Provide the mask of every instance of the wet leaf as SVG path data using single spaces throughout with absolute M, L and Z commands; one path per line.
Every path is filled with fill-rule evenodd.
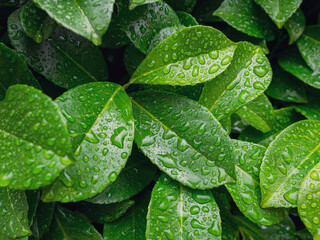
M 320 120 L 320 103 L 318 97 L 318 90 L 313 89 L 315 90 L 311 91 L 309 89 L 308 93 L 309 99 L 307 104 L 296 104 L 294 107 L 296 110 L 308 119 Z
M 167 3 L 175 10 L 183 11 L 188 12 L 192 12 L 192 11 L 196 4 L 196 0 L 166 0 Z
M 320 130 L 320 122 L 315 120 L 304 120 L 293 124 L 281 132 L 273 142 L 269 146 L 264 157 L 261 167 L 260 176 L 261 194 L 262 198 L 261 205 L 263 207 L 297 207 L 298 188 L 303 179 L 303 178 L 320 160 L 318 156 L 319 152 Z
M 52 185 L 47 187 L 43 193 L 42 199 L 47 202 L 58 201 L 63 202 L 78 201 L 93 197 L 102 191 L 110 184 L 115 181 L 120 172 L 124 166 L 131 152 L 133 138 L 134 126 L 131 103 L 129 98 L 121 86 L 113 83 L 105 82 L 91 83 L 79 86 L 66 92 L 56 100 L 68 124 L 68 129 L 71 134 L 71 139 L 72 149 L 77 160 L 76 164 L 65 169 L 60 176 Z
M 155 48 L 154 48 L 141 64 L 131 78 L 130 83 L 140 84 L 177 85 L 194 85 L 198 83 L 209 81 L 224 71 L 230 63 L 232 59 L 234 51 L 236 47 L 233 42 L 228 39 L 219 31 L 210 27 L 198 26 L 185 28 L 173 34 L 162 42 Z M 206 46 L 201 48 L 198 46 Z
M 49 227 L 51 224 L 54 208 L 55 204 L 53 203 L 45 203 L 41 201 L 40 201 L 37 208 L 36 214 L 33 220 L 33 225 L 31 226 L 32 234 L 36 239 L 41 239 L 41 238 L 44 234 L 44 233 L 48 231 Z
M 33 223 L 33 219 L 36 213 L 37 208 L 41 197 L 40 196 L 41 192 L 38 190 L 31 190 L 29 191 L 25 191 L 25 193 L 27 197 L 28 207 L 29 205 L 28 214 L 28 219 L 29 225 L 30 227 Z
M 203 107 L 196 102 L 181 96 L 172 93 L 162 92 L 143 91 L 132 94 L 133 110 L 135 121 L 135 141 L 144 154 L 163 171 L 174 179 L 191 188 L 206 189 L 221 185 L 232 180 L 228 175 L 234 178 L 234 160 L 233 143 L 227 134 L 222 128 L 220 124 L 207 109 Z
M 94 47 L 90 42 L 75 34 L 58 26 L 49 39 L 39 44 L 35 43 L 32 39 L 26 36 L 23 31 L 20 20 L 19 20 L 21 9 L 20 9 L 11 14 L 8 19 L 9 35 L 12 44 L 20 55 L 22 56 L 29 66 L 55 84 L 61 87 L 69 89 L 81 84 L 96 81 L 102 81 L 107 80 L 107 69 L 103 58 L 98 48 Z
M 267 88 L 271 81 L 272 75 L 272 70 L 269 62 L 267 58 L 260 48 L 248 42 L 239 42 L 230 65 L 223 73 L 211 81 L 206 83 L 203 89 L 199 102 L 210 110 L 215 117 L 219 120 L 230 115 L 249 102 L 261 95 Z
M 199 24 L 195 18 L 190 14 L 182 11 L 177 11 L 176 13 L 179 18 L 180 21 L 182 25 L 187 26 L 185 27 L 189 27 L 199 25 Z
M 204 237 L 211 239 L 221 239 L 221 223 L 218 205 L 216 203 L 210 191 L 208 190 L 203 191 L 190 189 L 173 180 L 164 173 L 159 179 L 152 192 L 151 199 L 149 206 L 147 218 L 147 222 L 146 239 L 173 239 L 177 238 L 182 239 L 200 239 Z
M 132 10 L 137 7 L 142 5 L 147 4 L 158 2 L 162 1 L 160 0 L 129 0 L 129 10 Z
M 0 186 L 4 187 L 8 186 L 12 188 L 21 189 L 35 189 L 50 184 L 59 174 L 65 167 L 73 163 L 70 156 L 71 148 L 69 138 L 65 121 L 57 104 L 39 90 L 23 85 L 15 85 L 8 88 L 5 99 L 0 104 L 0 149 L 7 149 L 2 154 L 0 161 L 1 170 L 0 177 Z
M 129 75 L 132 75 L 137 68 L 140 64 L 145 58 L 145 55 L 138 50 L 133 46 L 127 46 L 124 53 L 124 65 Z
M 304 31 L 305 27 L 305 18 L 304 14 L 300 8 L 287 20 L 287 21 L 284 25 L 284 27 L 287 31 L 289 35 L 289 44 L 291 44 L 298 40 Z

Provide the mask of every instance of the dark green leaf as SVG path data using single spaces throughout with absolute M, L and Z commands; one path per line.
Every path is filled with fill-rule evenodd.
M 320 109 L 319 94 L 319 90 L 313 89 L 310 92 L 311 88 L 308 92 L 309 100 L 307 104 L 301 105 L 296 105 L 294 106 L 296 110 L 308 119 L 312 119 L 319 120 L 320 122 Z
M 218 121 L 212 115 L 208 110 L 197 103 L 185 97 L 166 92 L 161 92 L 143 91 L 131 95 L 133 104 L 133 111 L 135 119 L 135 140 L 138 146 L 160 169 L 168 174 L 174 179 L 191 188 L 204 189 L 208 189 L 223 184 L 232 180 L 228 175 L 234 178 L 234 160 L 233 143 Z
M 237 183 L 227 183 L 226 186 L 236 204 L 242 213 L 251 221 L 259 224 L 270 225 L 277 223 L 284 219 L 287 215 L 286 209 L 271 209 L 273 208 L 264 209 L 260 207 L 261 195 L 259 175 L 260 167 L 266 148 L 256 144 L 234 140 L 236 150 L 235 151 L 237 155 L 236 172 Z
M 261 10 L 259 6 L 255 4 L 254 0 L 225 0 L 215 12 L 214 10 L 214 15 L 221 17 L 225 21 L 233 27 L 242 32 L 254 37 L 265 39 L 268 41 L 272 41 L 275 37 L 273 24 L 269 19 L 267 15 Z
M 143 155 L 136 147 L 134 147 L 126 165 L 117 178 L 116 181 L 111 184 L 98 195 L 91 199 L 85 200 L 92 203 L 101 204 L 108 204 L 122 201 L 128 199 L 137 194 L 147 186 L 151 181 L 155 179 L 157 170 L 156 166 L 153 165 L 148 158 Z
M 227 117 L 219 120 L 219 121 L 223 128 L 227 133 L 229 135 L 231 132 L 231 116 L 229 116 Z
M 230 115 L 249 102 L 261 95 L 267 88 L 271 81 L 272 71 L 269 61 L 260 48 L 247 42 L 239 42 L 238 44 L 231 63 L 227 70 L 211 81 L 206 83 L 203 89 L 199 102 L 209 109 L 218 120 Z
M 315 120 L 305 120 L 293 124 L 281 132 L 273 142 L 269 146 L 267 150 L 261 166 L 260 176 L 261 194 L 262 198 L 261 205 L 263 207 L 297 207 L 298 188 L 304 177 L 308 172 L 311 169 L 320 161 L 319 157 L 320 127 L 320 122 Z
M 12 7 L 17 5 L 21 5 L 25 3 L 27 0 L 1 0 L 0 5 L 1 6 L 5 6 Z
M 211 80 L 225 70 L 231 61 L 236 47 L 233 42 L 228 39 L 219 31 L 213 28 L 204 26 L 195 26 L 193 27 L 185 28 L 175 33 L 163 41 L 155 48 L 152 51 L 140 65 L 131 78 L 130 83 L 142 84 L 177 85 L 192 85 Z M 200 48 L 199 46 L 205 46 Z
M 102 81 L 107 80 L 107 69 L 103 58 L 98 48 L 94 47 L 90 42 L 77 35 L 60 27 L 57 27 L 50 39 L 38 44 L 24 34 L 19 17 L 21 10 L 19 9 L 12 14 L 8 19 L 9 36 L 12 44 L 18 52 L 33 69 L 58 86 L 66 88 L 72 88 L 80 84 L 95 81 Z
M 106 31 L 111 20 L 111 16 L 113 11 L 113 7 L 115 0 L 84 1 L 74 0 L 33 0 L 37 5 L 48 13 L 50 17 L 54 19 L 60 24 L 66 28 L 92 41 L 96 45 L 100 45 L 102 36 Z
M 224 240 L 240 240 L 240 233 L 238 227 L 234 226 L 229 222 L 222 220 L 222 225 L 221 223 L 222 229 L 222 234 L 221 239 Z
M 317 73 L 320 74 L 320 59 L 317 53 L 320 51 L 320 25 L 316 25 L 314 26 L 307 26 L 304 31 L 302 35 L 297 42 L 297 45 L 302 57 L 306 62 L 309 67 Z
M 129 0 L 129 10 L 132 10 L 137 7 L 142 5 L 147 4 L 158 2 L 162 1 L 160 0 Z
M 28 205 L 26 196 L 24 191 L 15 190 L 7 188 L 0 188 L 0 238 L 4 240 L 26 236 L 32 234 L 29 228 L 28 219 Z
M 41 192 L 38 190 L 33 190 L 29 191 L 25 191 L 27 198 L 29 208 L 28 211 L 28 219 L 29 225 L 30 227 L 33 223 L 33 219 L 36 213 L 37 208 L 41 197 L 40 196 Z
M 165 0 L 173 9 L 188 12 L 192 12 L 193 9 L 196 4 L 196 0 Z
M 151 199 L 149 206 L 147 218 L 147 223 L 146 238 L 149 239 L 211 239 L 221 239 L 221 223 L 218 205 L 216 203 L 210 191 L 209 190 L 203 191 L 190 189 L 173 180 L 164 173 L 159 179 L 152 192 Z
M 68 129 L 71 134 L 71 139 L 72 149 L 77 160 L 76 164 L 65 169 L 58 180 L 45 189 L 42 198 L 45 201 L 59 201 L 63 202 L 78 201 L 93 197 L 102 191 L 110 184 L 115 181 L 125 164 L 131 152 L 134 129 L 134 121 L 132 115 L 132 109 L 130 100 L 122 87 L 114 83 L 103 82 L 82 85 L 68 91 L 58 98 L 56 102 L 62 110 L 62 112 L 67 121 Z
M 5 99 L 0 104 L 0 149 L 5 149 L 6 155 L 0 159 L 1 172 L 0 175 L 0 186 L 6 187 L 7 186 L 18 189 L 35 189 L 50 184 L 66 166 L 74 163 L 69 157 L 71 150 L 68 131 L 63 117 L 57 104 L 39 90 L 23 85 L 15 85 L 8 88 Z
M 47 13 L 37 7 L 33 1 L 28 1 L 28 3 L 22 7 L 20 14 L 21 23 L 25 33 L 36 42 L 40 43 L 48 38 L 53 32 L 56 26 L 56 25 L 55 21 L 48 16 Z
M 138 49 L 131 45 L 126 48 L 124 54 L 124 65 L 129 75 L 132 75 L 138 67 L 140 64 L 145 58 L 145 54 L 141 53 Z
M 215 1 L 209 0 L 202 0 L 197 6 L 194 10 L 192 14 L 200 23 L 207 22 L 220 22 L 221 20 L 221 18 L 216 16 L 213 16 L 212 13 L 220 6 L 223 1 L 224 0 L 213 0 Z
M 54 209 L 55 204 L 53 203 L 44 203 L 41 201 L 40 201 L 38 206 L 36 214 L 33 220 L 33 224 L 31 227 L 32 232 L 33 236 L 37 239 L 41 239 L 45 232 L 47 232 L 51 223 Z
M 298 51 L 295 48 L 284 51 L 279 57 L 278 60 L 279 65 L 286 71 L 290 73 L 305 83 L 315 88 L 316 88 L 320 89 L 320 74 L 315 72 L 309 68 L 302 58 Z
M 263 8 L 273 21 L 278 27 L 279 29 L 283 27 L 283 26 L 286 22 L 299 7 L 302 2 L 302 0 L 293 0 L 289 1 L 285 0 L 270 0 L 266 1 L 262 0 L 253 0 L 257 3 Z
M 1 68 L 0 69 L 0 100 L 3 100 L 6 91 L 9 86 L 16 84 L 26 84 L 40 89 L 40 85 L 34 77 L 24 61 L 15 51 L 7 47 L 2 43 L 0 43 L 0 64 Z
M 313 238 L 310 232 L 306 229 L 301 229 L 303 230 L 296 231 L 295 235 L 299 237 L 299 239 L 304 240 L 313 240 Z
M 245 128 L 249 126 L 249 124 L 240 118 L 240 116 L 236 114 L 232 114 L 231 117 L 231 133 L 240 134 L 245 130 Z
M 187 27 L 189 27 L 199 25 L 197 21 L 191 14 L 181 11 L 177 11 L 176 13 L 179 18 L 180 21 L 182 25 L 183 25 Z
M 289 35 L 289 44 L 291 44 L 298 40 L 304 31 L 305 27 L 305 19 L 304 14 L 301 9 L 297 9 L 297 10 L 288 20 L 284 25 L 284 26 L 287 31 Z
M 69 210 L 64 208 L 59 205 L 57 205 L 54 211 L 53 217 L 53 221 L 50 227 L 49 231 L 45 236 L 45 240 L 65 240 L 69 239 L 84 240 L 103 240 L 103 239 L 99 232 L 87 221 L 77 214 Z

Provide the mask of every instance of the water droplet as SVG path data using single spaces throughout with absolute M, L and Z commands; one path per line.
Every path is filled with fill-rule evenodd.
M 194 190 L 192 194 L 192 198 L 197 202 L 201 204 L 204 204 L 209 202 L 212 201 L 212 197 L 205 192 L 200 191 L 198 190 Z
M 264 77 L 267 73 L 268 71 L 266 67 L 264 66 L 254 66 L 253 71 L 258 77 Z
M 112 182 L 114 182 L 116 180 L 117 176 L 118 176 L 116 172 L 111 172 L 108 177 L 108 179 Z
M 126 128 L 124 127 L 120 127 L 116 129 L 115 129 L 114 133 L 111 137 L 111 141 L 113 145 L 117 146 L 117 147 L 122 149 L 124 146 L 124 140 L 128 133 Z

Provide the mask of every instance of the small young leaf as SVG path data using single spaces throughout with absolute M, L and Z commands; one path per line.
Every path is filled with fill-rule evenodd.
M 196 4 L 196 0 L 166 0 L 166 1 L 174 10 L 178 10 L 188 12 L 188 13 L 192 12 L 193 9 Z
M 271 225 L 279 222 L 287 216 L 287 213 L 285 209 L 263 209 L 260 207 L 261 195 L 259 175 L 260 167 L 266 148 L 259 145 L 241 141 L 233 140 L 235 144 L 237 159 L 236 169 L 237 183 L 227 183 L 226 186 L 234 201 L 245 216 L 253 222 L 264 225 Z
M 28 205 L 26 196 L 24 191 L 17 190 L 6 188 L 0 188 L 0 238 L 4 240 L 26 236 L 32 234 L 29 228 L 28 219 Z
M 132 115 L 132 109 L 130 99 L 121 86 L 114 83 L 102 82 L 82 85 L 68 91 L 55 100 L 61 109 L 63 114 L 67 121 L 68 129 L 71 133 L 71 139 L 72 149 L 77 161 L 75 165 L 68 167 L 52 185 L 45 188 L 42 198 L 45 202 L 59 201 L 63 202 L 78 201 L 93 197 L 102 191 L 110 184 L 115 181 L 120 172 L 124 166 L 131 152 L 134 129 L 134 121 Z
M 221 223 L 218 205 L 216 203 L 210 191 L 209 190 L 203 191 L 190 189 L 173 180 L 164 173 L 159 179 L 152 192 L 147 218 L 147 222 L 146 239 L 199 239 L 203 237 L 207 239 L 221 239 Z
M 206 189 L 221 185 L 232 180 L 228 175 L 234 178 L 234 160 L 233 143 L 218 121 L 212 115 L 208 110 L 197 103 L 185 97 L 166 92 L 160 92 L 144 91 L 131 94 L 133 105 L 133 112 L 136 124 L 135 131 L 135 141 L 144 154 L 149 157 L 152 162 L 174 179 L 191 188 Z
M 8 186 L 12 188 L 21 189 L 35 189 L 50 184 L 66 166 L 74 162 L 67 156 L 70 156 L 71 148 L 66 124 L 64 119 L 57 104 L 39 90 L 23 85 L 15 85 L 8 88 L 5 99 L 0 104 L 0 149 L 6 149 L 6 157 L 0 159 L 1 172 L 0 175 L 0 186 L 4 187 Z
M 315 72 L 311 69 L 310 69 L 302 58 L 298 51 L 294 48 L 286 50 L 279 56 L 278 61 L 279 65 L 286 71 L 290 73 L 305 83 L 315 88 L 316 88 L 320 89 L 320 73 Z
M 182 25 L 183 25 L 187 27 L 189 27 L 199 25 L 197 21 L 191 14 L 181 11 L 177 11 L 176 13 L 179 18 L 180 21 Z
M 28 65 L 32 67 L 35 71 L 41 74 L 50 81 L 59 86 L 67 89 L 72 88 L 80 84 L 96 81 L 103 81 L 107 80 L 107 68 L 101 53 L 98 48 L 94 47 L 90 42 L 75 34 L 58 26 L 49 39 L 39 44 L 35 43 L 32 39 L 26 36 L 23 31 L 20 20 L 19 21 L 21 9 L 20 9 L 11 14 L 8 20 L 8 30 L 10 39 L 12 44 L 20 55 L 24 58 Z
M 313 26 L 307 26 L 304 31 L 302 35 L 297 42 L 297 46 L 303 58 L 309 67 L 317 73 L 320 74 L 320 57 L 316 53 L 320 51 L 320 25 L 317 25 Z
M 305 177 L 302 182 L 299 189 L 298 202 L 298 211 L 301 218 L 307 228 L 312 234 L 314 239 L 320 239 L 320 218 L 319 214 L 320 210 L 320 163 L 319 163 L 313 167 Z
M 203 26 L 195 26 L 193 27 L 185 28 L 175 33 L 163 41 L 155 48 L 151 52 L 140 65 L 131 78 L 130 83 L 142 84 L 177 85 L 193 85 L 211 80 L 225 70 L 231 61 L 236 47 L 233 42 L 228 39 L 219 31 L 211 27 Z M 198 46 L 206 46 L 201 48 Z
M 2 43 L 0 43 L 0 66 L 1 64 L 0 73 L 0 100 L 3 100 L 6 91 L 9 86 L 16 84 L 25 84 L 39 89 L 41 88 L 39 84 L 30 71 L 27 66 L 23 59 L 13 50 L 9 48 Z
M 110 0 L 90 1 L 68 0 L 33 0 L 37 5 L 48 13 L 50 17 L 54 19 L 63 26 L 68 29 L 92 41 L 96 45 L 100 45 L 102 36 L 106 31 L 111 20 L 111 16 L 113 11 L 113 7 L 115 0 Z
M 287 31 L 289 35 L 289 45 L 290 45 L 296 41 L 297 41 L 304 31 L 305 27 L 305 18 L 304 14 L 300 8 L 287 20 L 287 21 L 284 25 L 284 26 Z
M 261 194 L 262 198 L 261 205 L 263 207 L 297 207 L 298 188 L 304 177 L 308 172 L 312 168 L 320 161 L 319 157 L 320 127 L 320 122 L 315 120 L 305 120 L 293 124 L 281 132 L 273 142 L 269 146 L 264 157 L 261 167 L 260 176 Z
M 289 1 L 285 0 L 270 0 L 266 1 L 262 0 L 255 0 L 255 2 L 261 6 L 266 12 L 277 26 L 279 29 L 282 28 L 285 23 L 299 7 L 302 2 L 302 0 L 293 0 Z
M 217 119 L 219 120 L 233 113 L 246 104 L 259 96 L 267 89 L 272 77 L 272 70 L 268 59 L 259 47 L 247 42 L 239 42 L 235 51 L 233 59 L 229 67 L 220 75 L 211 81 L 206 83 L 203 89 L 199 102 L 210 110 Z
M 254 0 L 225 0 L 220 6 L 213 14 L 220 17 L 229 24 L 233 27 L 242 32 L 254 37 L 265 39 L 268 41 L 272 41 L 275 37 L 273 24 L 269 19 L 267 15 L 261 10 L 259 6 L 255 4 Z
M 129 0 L 129 10 L 132 10 L 137 7 L 142 5 L 147 4 L 158 2 L 162 1 L 160 0 Z
M 53 213 L 54 208 L 55 204 L 53 203 L 45 203 L 41 201 L 40 201 L 38 205 L 37 211 L 35 216 L 33 220 L 33 224 L 31 227 L 32 232 L 33 236 L 37 239 L 41 239 L 41 238 L 44 234 L 44 233 L 48 231 L 49 227 L 51 224 Z
M 37 7 L 33 1 L 28 1 L 28 3 L 22 7 L 20 14 L 21 23 L 25 33 L 36 42 L 40 43 L 48 38 L 53 32 L 56 26 L 56 25 L 55 21 L 48 16 L 47 13 Z
M 54 211 L 53 217 L 53 221 L 50 227 L 49 231 L 45 236 L 46 240 L 68 239 L 87 240 L 103 240 L 103 239 L 99 232 L 86 220 L 77 214 L 59 205 L 57 205 Z

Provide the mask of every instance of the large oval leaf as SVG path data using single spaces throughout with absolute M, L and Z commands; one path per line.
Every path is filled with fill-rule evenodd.
M 234 140 L 236 150 L 235 151 L 237 155 L 236 174 L 237 178 L 237 183 L 227 183 L 226 186 L 234 201 L 242 213 L 253 222 L 264 225 L 270 225 L 279 222 L 285 218 L 287 214 L 285 209 L 263 209 L 260 207 L 261 197 L 260 182 L 259 177 L 260 167 L 266 148 L 259 145 L 241 141 Z
M 236 47 L 233 42 L 228 39 L 219 31 L 211 27 L 201 26 L 195 26 L 193 27 L 185 28 L 173 34 L 158 45 L 147 56 L 132 76 L 130 83 L 142 84 L 177 85 L 194 85 L 201 82 L 205 82 L 212 79 L 225 70 L 231 61 Z
M 71 151 L 70 143 L 65 121 L 58 106 L 47 96 L 43 94 L 39 90 L 23 85 L 15 85 L 8 88 L 5 99 L 0 104 L 0 150 L 6 154 L 0 159 L 0 186 L 7 186 L 18 189 L 35 189 L 50 184 L 66 166 L 73 163 L 68 156 Z
M 277 137 L 269 146 L 267 150 L 261 166 L 260 176 L 261 194 L 262 196 L 261 207 L 297 207 L 298 188 L 304 177 L 308 172 L 312 168 L 320 161 L 319 155 L 320 139 L 320 122 L 315 120 L 305 120 L 293 124 L 280 133 Z
M 297 42 L 297 45 L 300 52 L 303 58 L 311 69 L 315 71 L 316 73 L 320 74 L 320 58 L 317 53 L 320 51 L 320 28 L 319 24 L 314 26 L 307 26 L 304 31 L 302 35 Z
M 190 189 L 173 180 L 164 173 L 159 179 L 153 189 L 149 206 L 147 218 L 147 223 L 146 238 L 151 239 L 221 239 L 221 221 L 218 206 L 209 190 L 203 191 Z
M 23 59 L 13 50 L 8 47 L 2 43 L 0 43 L 0 66 L 1 64 L 0 73 L 0 100 L 3 100 L 6 91 L 9 86 L 16 84 L 26 84 L 40 89 L 41 88 L 39 84 L 30 71 L 27 66 Z
M 32 39 L 26 36 L 21 25 L 20 18 L 21 9 L 20 9 L 11 14 L 8 20 L 8 33 L 12 44 L 20 55 L 24 58 L 28 65 L 32 67 L 36 71 L 44 76 L 50 81 L 59 86 L 69 89 L 81 84 L 96 81 L 102 81 L 107 80 L 107 69 L 102 55 L 98 48 L 83 38 L 61 27 L 57 27 L 49 39 L 39 44 L 35 43 Z
M 218 120 L 228 116 L 243 106 L 250 101 L 256 98 L 266 90 L 271 81 L 272 75 L 272 70 L 269 62 L 267 58 L 260 48 L 248 42 L 239 42 L 230 66 L 220 75 L 211 81 L 206 83 L 203 89 L 199 102 L 208 108 Z
M 310 170 L 303 180 L 301 184 L 299 189 L 298 202 L 298 211 L 301 219 L 304 223 L 307 228 L 312 234 L 314 239 L 320 239 L 320 218 L 319 214 L 320 210 L 320 164 L 318 163 L 314 168 Z
M 55 102 L 60 106 L 68 124 L 68 129 L 71 134 L 71 142 L 75 157 L 77 161 L 76 164 L 65 169 L 58 180 L 44 190 L 43 195 L 43 201 L 59 201 L 63 202 L 78 201 L 90 198 L 101 192 L 110 184 L 115 181 L 120 172 L 124 166 L 131 152 L 134 130 L 134 123 L 132 115 L 132 109 L 130 100 L 122 87 L 116 84 L 107 82 L 99 82 L 82 85 L 68 91 L 58 98 Z
M 140 149 L 163 171 L 169 175 L 174 179 L 191 188 L 206 189 L 221 185 L 231 180 L 229 176 L 234 177 L 234 158 L 233 143 L 218 121 L 212 115 L 208 110 L 197 103 L 185 97 L 171 93 L 151 91 L 144 91 L 135 93 L 131 95 L 133 104 L 133 111 L 136 123 L 135 132 L 135 141 Z
M 29 227 L 27 213 L 28 215 L 28 204 L 26 196 L 24 191 L 16 190 L 5 188 L 0 188 L 0 210 L 1 214 L 0 215 L 0 239 L 11 239 L 29 235 L 31 234 Z
M 51 18 L 52 18 L 66 28 L 71 30 L 76 33 L 92 41 L 96 45 L 100 45 L 102 36 L 106 31 L 110 23 L 113 10 L 113 7 L 115 0 L 99 0 L 99 2 L 93 1 L 65 0 L 34 0 L 35 3 L 49 14 Z

